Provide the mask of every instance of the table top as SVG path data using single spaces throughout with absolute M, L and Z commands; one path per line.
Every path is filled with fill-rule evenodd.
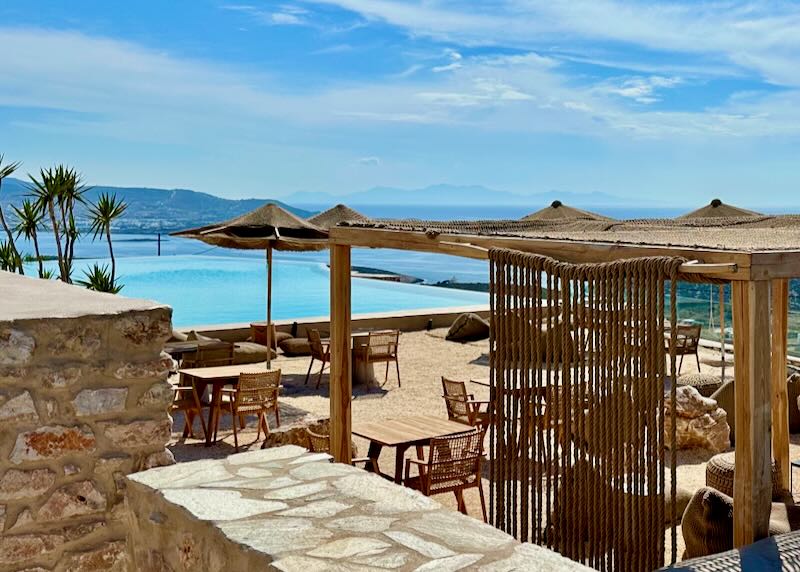
M 166 342 L 164 345 L 165 351 L 195 351 L 199 347 L 207 345 L 213 345 L 221 343 L 215 340 L 192 340 L 190 341 L 180 341 Z
M 428 441 L 433 438 L 471 431 L 473 427 L 433 416 L 421 415 L 419 416 L 410 416 L 400 419 L 389 419 L 377 422 L 353 423 L 352 428 L 352 433 L 385 446 L 393 446 Z
M 179 369 L 178 372 L 187 376 L 200 380 L 208 382 L 217 381 L 223 381 L 233 379 L 237 379 L 240 373 L 262 373 L 267 371 L 266 362 L 257 362 L 259 363 L 247 364 L 218 366 L 194 368 Z

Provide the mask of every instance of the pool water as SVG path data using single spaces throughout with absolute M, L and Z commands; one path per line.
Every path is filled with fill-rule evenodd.
M 179 327 L 256 321 L 266 319 L 266 266 L 263 258 L 222 256 L 175 255 L 171 256 L 124 257 L 117 260 L 117 274 L 124 287 L 120 295 L 153 300 L 170 305 L 173 309 L 173 324 Z M 273 319 L 288 319 L 329 315 L 329 269 L 323 263 L 293 258 L 292 254 L 276 254 L 273 261 L 272 312 Z M 352 313 L 362 313 L 488 304 L 488 294 L 427 286 L 353 278 L 352 283 Z M 74 279 L 82 278 L 84 269 L 95 263 L 108 264 L 108 259 L 75 260 Z

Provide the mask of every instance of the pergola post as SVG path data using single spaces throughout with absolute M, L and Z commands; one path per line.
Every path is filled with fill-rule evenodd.
M 335 461 L 350 464 L 352 455 L 351 446 L 351 401 L 352 389 L 351 366 L 351 247 L 333 244 L 330 248 L 331 297 L 330 306 L 330 421 L 331 453 Z
M 771 463 L 771 329 L 770 318 L 771 310 L 770 281 L 766 280 L 732 281 L 733 324 L 734 328 L 736 446 L 734 489 L 734 547 L 741 547 L 767 536 L 772 494 Z
M 773 279 L 772 284 L 772 445 L 773 457 L 779 469 L 780 482 L 782 489 L 789 491 L 790 485 L 789 428 L 788 413 L 789 409 L 787 383 L 787 357 L 789 289 L 787 279 Z

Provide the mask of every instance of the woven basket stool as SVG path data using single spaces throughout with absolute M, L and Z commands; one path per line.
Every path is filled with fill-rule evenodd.
M 735 452 L 728 452 L 715 455 L 708 462 L 706 466 L 706 485 L 728 496 L 733 497 L 735 461 Z M 780 483 L 780 479 L 777 467 L 774 461 L 771 462 L 773 491 L 772 496 L 773 500 L 782 499 L 783 493 Z

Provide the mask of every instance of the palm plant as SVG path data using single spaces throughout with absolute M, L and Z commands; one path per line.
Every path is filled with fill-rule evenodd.
M 21 258 L 12 242 L 3 240 L 5 241 L 0 241 L 0 270 L 14 272 L 22 266 L 22 262 Z
M 78 284 L 95 291 L 116 294 L 121 290 L 123 286 L 115 282 L 113 274 L 109 272 L 107 265 L 101 266 L 95 263 L 89 271 L 84 271 L 85 276 L 85 280 L 78 280 Z
M 38 241 L 38 229 L 44 216 L 44 213 L 40 204 L 29 199 L 26 199 L 22 202 L 21 207 L 13 207 L 17 220 L 15 228 L 17 238 L 23 236 L 27 239 L 32 241 L 34 246 L 36 260 L 38 263 L 38 273 L 40 278 L 44 278 L 44 269 Z
M 122 215 L 127 208 L 127 204 L 122 201 L 117 199 L 116 195 L 110 195 L 102 192 L 97 201 L 89 206 L 89 213 L 91 220 L 90 232 L 94 232 L 94 240 L 103 233 L 107 240 L 111 262 L 111 280 L 113 285 L 116 279 L 116 268 L 111 236 L 111 229 L 112 223 Z
M 2 204 L 0 204 L 0 222 L 8 238 L 6 245 L 6 249 L 15 256 L 12 257 L 20 262 L 15 267 L 3 268 L 12 271 L 19 271 L 20 275 L 25 273 L 22 264 L 21 259 L 15 245 L 11 229 L 8 224 L 3 213 Z M 4 154 L 0 154 L 0 189 L 4 179 L 12 175 L 20 165 L 20 161 L 4 165 L 3 164 Z

